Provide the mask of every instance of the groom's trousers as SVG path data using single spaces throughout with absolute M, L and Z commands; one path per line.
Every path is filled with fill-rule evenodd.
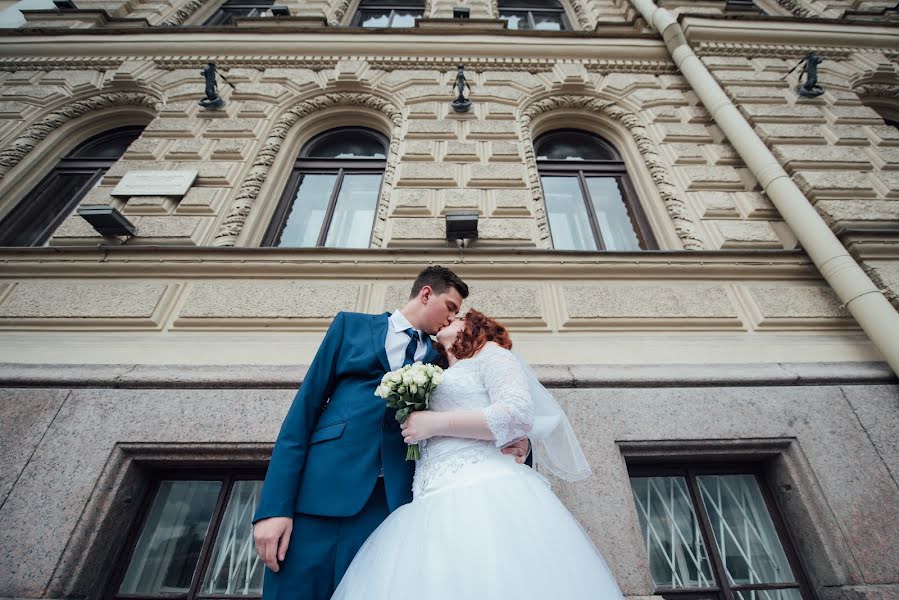
M 360 512 L 350 517 L 324 517 L 298 513 L 294 515 L 293 528 L 285 559 L 277 573 L 265 569 L 263 592 L 263 600 L 329 600 L 355 555 L 366 539 L 389 514 L 383 478 L 379 478 L 370 498 Z

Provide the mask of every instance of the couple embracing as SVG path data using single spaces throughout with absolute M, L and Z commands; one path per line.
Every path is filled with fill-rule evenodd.
M 472 309 L 463 319 L 456 319 L 469 287 L 451 270 L 434 265 L 419 273 L 406 305 L 391 314 L 372 315 L 341 312 L 335 317 L 285 418 L 273 452 L 254 520 L 254 540 L 265 567 L 263 600 L 388 600 L 621 599 L 621 592 L 592 541 L 536 471 L 523 464 L 530 451 L 538 464 L 555 475 L 572 482 L 591 473 L 568 421 L 560 407 L 511 348 L 509 334 L 498 322 Z M 448 367 L 431 397 L 429 410 L 411 413 L 401 426 L 375 391 L 385 373 L 418 360 Z M 406 462 L 406 444 L 421 443 L 421 459 Z

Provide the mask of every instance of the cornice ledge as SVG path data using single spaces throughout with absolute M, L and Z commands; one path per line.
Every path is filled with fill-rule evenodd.
M 851 24 L 829 19 L 809 19 L 787 18 L 769 19 L 762 21 L 734 20 L 723 20 L 706 17 L 682 16 L 680 20 L 686 36 L 699 55 L 756 54 L 787 56 L 803 56 L 810 51 L 822 52 L 829 56 L 842 58 L 866 49 L 882 51 L 889 56 L 899 55 L 895 42 L 899 33 L 899 25 L 888 24 L 876 25 Z M 809 21 L 814 21 L 815 27 L 808 27 Z M 797 22 L 807 26 L 797 29 Z

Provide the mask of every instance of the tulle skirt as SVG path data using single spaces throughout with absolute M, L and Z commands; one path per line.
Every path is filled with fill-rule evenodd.
M 393 512 L 370 536 L 356 556 L 331 600 L 615 600 L 623 597 L 607 565 L 581 526 L 552 492 L 546 480 L 535 471 L 494 450 L 472 462 L 464 457 L 448 468 L 443 468 L 422 487 L 418 472 L 415 500 Z

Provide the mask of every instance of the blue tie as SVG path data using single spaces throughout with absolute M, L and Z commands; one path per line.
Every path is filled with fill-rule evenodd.
M 403 366 L 413 364 L 419 338 L 419 332 L 415 329 L 410 327 L 404 331 L 411 338 L 406 348 Z

